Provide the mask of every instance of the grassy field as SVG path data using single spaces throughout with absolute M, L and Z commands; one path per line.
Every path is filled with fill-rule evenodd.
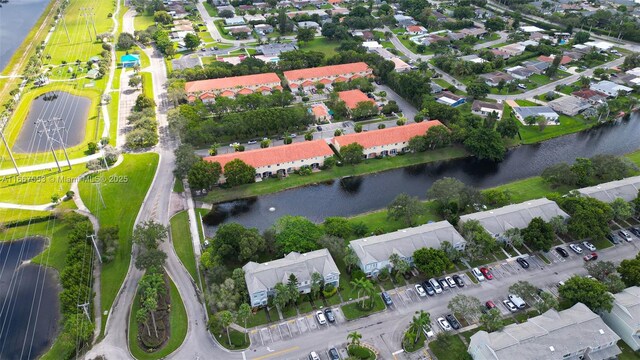
M 154 99 L 154 95 L 152 79 L 152 74 L 148 72 L 141 72 L 143 94 L 148 98 L 153 100 Z
M 226 333 L 221 333 L 213 334 L 219 343 L 219 344 L 228 349 L 233 350 L 237 350 L 244 349 L 250 346 L 250 342 L 248 336 L 245 337 L 245 334 L 234 329 L 230 328 L 230 333 L 228 338 Z M 231 345 L 229 345 L 229 337 L 231 341 Z
M 152 360 L 165 358 L 179 347 L 184 340 L 187 330 L 188 321 L 185 307 L 175 284 L 169 280 L 171 286 L 170 293 L 171 302 L 170 323 L 170 337 L 164 347 L 157 351 L 152 353 L 145 352 L 139 345 L 137 340 L 138 328 L 135 319 L 135 313 L 140 308 L 139 299 L 139 295 L 136 295 L 130 314 L 129 325 L 129 349 L 136 359 L 141 360 Z
M 374 305 L 371 311 L 363 311 L 359 309 L 358 303 L 352 303 L 341 307 L 342 311 L 344 315 L 347 320 L 352 320 L 366 316 L 370 315 L 377 312 L 383 311 L 386 307 L 381 297 L 377 295 L 374 295 Z
M 198 283 L 197 269 L 196 264 L 193 247 L 190 235 L 190 230 L 189 225 L 188 214 L 185 210 L 172 217 L 170 221 L 171 227 L 171 236 L 174 248 L 180 260 L 188 271 L 195 283 Z
M 330 57 L 336 54 L 336 49 L 340 44 L 336 41 L 331 41 L 325 38 L 316 38 L 311 41 L 307 43 L 302 44 L 299 46 L 300 50 L 310 51 L 314 51 L 323 52 L 325 55 L 325 57 Z
M 620 348 L 622 352 L 618 357 L 619 360 L 636 360 L 640 359 L 640 355 L 632 350 L 623 340 L 619 340 L 617 344 Z
M 150 26 L 154 26 L 155 24 L 154 17 L 153 15 L 141 14 L 137 14 L 134 18 L 134 30 L 139 31 L 145 30 Z
M 217 17 L 218 16 L 218 12 L 215 6 L 212 5 L 205 1 L 205 2 L 202 3 L 208 14 L 213 17 Z
M 128 269 L 131 253 L 131 236 L 136 218 L 140 207 L 154 176 L 159 158 L 156 153 L 138 154 L 124 154 L 124 162 L 118 166 L 100 175 L 108 180 L 111 176 L 128 180 L 121 182 L 112 181 L 101 184 L 101 192 L 106 204 L 106 209 L 102 206 L 96 187 L 89 181 L 79 183 L 79 191 L 85 204 L 95 216 L 99 219 L 101 226 L 119 225 L 119 247 L 114 260 L 109 263 L 103 264 L 101 276 L 101 303 L 103 311 L 110 309 Z M 104 317 L 102 324 L 106 324 L 106 317 Z
M 308 176 L 304 176 L 292 175 L 282 180 L 270 179 L 262 182 L 240 186 L 229 189 L 215 189 L 208 194 L 203 200 L 215 203 L 229 200 L 261 195 L 267 194 L 305 185 L 322 182 L 347 176 L 352 176 L 378 172 L 391 169 L 437 161 L 463 157 L 469 155 L 462 147 L 450 147 L 447 148 L 413 154 L 407 154 L 402 156 L 388 157 L 381 159 L 373 159 L 367 160 L 360 164 L 352 166 L 335 167 L 329 170 L 320 171 Z
M 43 252 L 33 258 L 32 261 L 34 263 L 52 267 L 59 271 L 64 267 L 68 246 L 68 233 L 69 229 L 62 221 L 55 219 L 43 222 L 31 223 L 32 224 L 7 229 L 0 234 L 0 242 L 5 241 L 12 241 L 21 239 L 25 237 L 38 235 L 48 238 L 50 242 Z
M 438 341 L 433 341 L 429 343 L 429 347 L 435 356 L 440 360 L 456 360 L 462 358 L 461 355 L 467 352 L 467 348 L 460 338 L 457 335 L 449 336 L 450 340 L 445 345 Z
M 76 178 L 87 170 L 84 164 L 74 165 L 70 171 L 67 166 L 63 167 L 63 171 L 59 173 L 56 169 L 32 172 L 18 176 L 15 175 L 0 177 L 0 199 L 4 202 L 31 205 L 35 205 L 51 203 L 51 198 L 54 193 L 62 197 L 69 190 L 72 183 L 71 180 Z
M 109 113 L 110 121 L 109 136 L 111 145 L 115 145 L 116 143 L 118 124 L 119 100 L 119 92 L 111 92 L 111 100 L 107 108 Z
M 22 220 L 30 218 L 46 217 L 46 216 L 50 215 L 50 212 L 44 211 L 20 210 L 0 208 L 0 224 L 8 223 L 13 221 Z
M 584 130 L 592 126 L 594 122 L 584 120 L 581 116 L 575 117 L 571 117 L 564 115 L 560 115 L 559 119 L 560 121 L 560 125 L 547 125 L 542 132 L 537 125 L 530 126 L 524 125 L 519 122 L 519 130 L 522 137 L 522 143 L 527 144 L 535 143 Z

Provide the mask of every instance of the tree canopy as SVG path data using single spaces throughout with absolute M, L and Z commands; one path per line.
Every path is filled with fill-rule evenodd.
M 428 278 L 441 276 L 443 272 L 451 268 L 453 264 L 449 258 L 446 252 L 440 249 L 430 248 L 423 247 L 415 251 L 413 255 L 415 266 Z
M 547 223 L 540 217 L 534 217 L 526 228 L 521 230 L 524 242 L 534 250 L 539 251 L 549 251 L 549 250 L 553 244 L 555 238 L 555 234 L 551 225 Z
M 276 233 L 275 241 L 280 253 L 287 254 L 292 251 L 296 251 L 302 253 L 318 249 L 317 241 L 322 235 L 322 230 L 315 224 L 304 217 L 300 216 L 284 216 L 277 220 L 274 226 Z
M 596 313 L 602 311 L 610 311 L 613 305 L 613 297 L 608 291 L 607 287 L 602 283 L 594 279 L 578 276 L 574 276 L 564 282 L 566 283 L 558 288 L 562 300 L 567 302 L 571 306 L 579 302 L 584 304 Z

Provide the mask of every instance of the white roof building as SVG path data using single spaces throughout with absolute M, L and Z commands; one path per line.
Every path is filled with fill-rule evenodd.
M 529 33 L 540 32 L 545 32 L 543 31 L 545 30 L 535 26 L 521 26 L 520 29 L 521 31 Z
M 594 47 L 601 51 L 605 51 L 609 50 L 614 47 L 614 44 L 604 41 L 588 41 L 590 42 L 586 42 L 583 44 L 589 47 Z
M 603 202 L 609 203 L 613 202 L 616 198 L 621 198 L 626 201 L 629 202 L 637 198 L 640 188 L 640 176 L 636 176 L 605 183 L 594 186 L 582 188 L 577 190 L 582 195 L 594 198 Z

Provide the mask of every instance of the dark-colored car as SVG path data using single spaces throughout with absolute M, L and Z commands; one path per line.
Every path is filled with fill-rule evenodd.
M 435 291 L 431 285 L 428 281 L 424 281 L 422 284 L 423 287 L 429 296 L 433 296 L 435 295 Z
M 393 302 L 390 296 L 387 292 L 383 292 L 382 291 L 381 296 L 386 305 L 389 306 L 393 304 Z
M 480 271 L 487 280 L 492 280 L 493 278 L 493 276 L 490 271 L 486 267 L 482 267 L 481 269 L 480 267 Z
M 569 254 L 564 248 L 560 247 L 556 247 L 555 249 L 557 253 L 561 255 L 561 256 L 565 258 L 569 256 Z
M 452 328 L 456 330 L 460 328 L 461 326 L 457 319 L 452 315 L 454 314 L 449 314 L 445 316 L 445 317 L 452 327 Z
M 335 322 L 335 317 L 332 311 L 332 309 L 328 308 L 327 308 L 324 310 L 325 316 L 328 322 L 333 323 Z
M 632 227 L 628 229 L 630 230 L 629 231 L 635 235 L 639 237 L 640 237 L 640 227 Z
M 620 244 L 621 241 L 619 237 L 615 234 L 610 233 L 606 235 L 607 239 L 613 243 L 614 244 Z
M 459 287 L 464 287 L 464 281 L 460 276 L 456 274 L 457 275 L 453 275 L 453 279 L 458 286 Z
M 520 265 L 521 267 L 525 269 L 529 268 L 530 265 L 529 264 L 524 258 L 517 258 L 517 260 L 516 260 Z
M 336 348 L 331 348 L 328 352 L 328 353 L 330 360 L 340 360 L 339 354 Z
M 317 131 L 322 131 L 323 130 L 321 126 L 318 126 L 316 127 Z

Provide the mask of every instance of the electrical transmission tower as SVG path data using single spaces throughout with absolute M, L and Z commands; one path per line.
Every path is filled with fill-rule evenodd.
M 11 150 L 5 138 L 2 130 L 0 130 L 0 137 L 2 140 L 12 162 L 16 171 L 17 175 L 20 176 L 20 172 L 16 162 L 14 158 Z
M 65 30 L 67 38 L 69 43 L 71 42 L 70 37 L 68 31 L 64 13 L 61 13 L 60 16 L 60 20 Z
M 101 257 L 98 246 L 97 247 L 96 236 L 93 234 L 89 235 L 86 236 L 89 238 L 91 238 L 93 245 L 97 254 L 98 259 L 101 264 L 102 262 Z
M 84 314 L 86 315 L 89 321 L 91 321 L 91 318 L 89 314 L 88 309 L 89 304 L 88 302 L 83 304 L 78 304 L 77 306 L 83 309 Z
M 91 27 L 88 25 L 91 23 L 95 35 L 96 41 L 97 39 L 97 32 L 95 26 L 94 18 L 95 14 L 93 11 L 93 8 L 87 7 L 83 7 L 79 10 L 81 11 L 81 15 L 85 20 L 85 24 L 89 34 L 90 40 L 93 40 L 91 32 Z
M 66 145 L 62 138 L 61 130 L 66 131 L 60 117 L 53 117 L 55 118 L 44 119 L 40 118 L 35 122 L 37 131 L 40 135 L 44 134 L 47 138 L 47 142 L 55 160 L 59 172 L 62 172 L 54 147 L 54 143 L 58 143 L 62 147 L 69 169 L 72 168 L 66 149 Z

